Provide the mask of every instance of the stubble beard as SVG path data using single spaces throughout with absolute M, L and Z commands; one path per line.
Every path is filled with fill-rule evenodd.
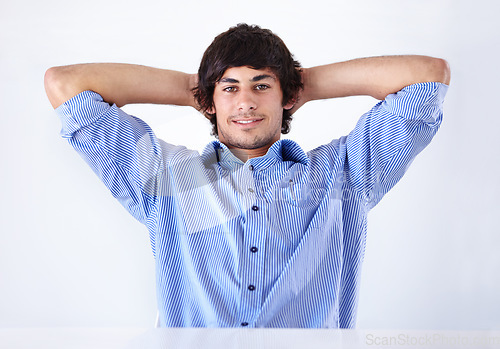
M 265 133 L 256 134 L 253 138 L 249 138 L 252 136 L 246 136 L 239 137 L 232 134 L 228 132 L 226 133 L 221 127 L 217 128 L 220 135 L 224 139 L 223 143 L 229 148 L 233 148 L 249 150 L 258 149 L 266 146 L 270 147 L 274 141 L 277 133 L 281 132 L 281 120 L 279 124 L 275 124 L 277 131 L 272 132 L 274 131 L 269 128 L 265 129 Z M 247 131 L 243 130 L 243 134 L 247 132 L 249 133 L 253 131 L 251 130 Z M 253 116 L 260 116 L 258 115 L 250 115 Z
M 249 150 L 258 149 L 266 146 L 270 147 L 275 140 L 275 137 L 279 139 L 279 135 L 281 131 L 281 120 L 279 120 L 279 124 L 274 125 L 275 127 L 271 126 L 265 129 L 261 132 L 250 138 L 252 136 L 245 136 L 245 133 L 249 133 L 253 130 L 242 130 L 243 135 L 240 137 L 229 131 L 225 130 L 219 126 L 218 128 L 219 134 L 219 140 L 222 135 L 223 143 L 229 148 L 233 148 Z M 263 115 L 251 114 L 248 116 L 255 117 L 266 117 Z M 237 117 L 241 117 L 241 115 L 235 115 L 230 118 L 233 119 Z M 276 133 L 278 133 L 278 137 L 276 137 Z
M 270 146 L 274 139 L 276 135 L 270 133 L 263 135 L 257 135 L 250 139 L 246 138 L 248 137 L 242 138 L 234 137 L 230 134 L 226 134 L 223 132 L 219 131 L 223 137 L 224 141 L 223 143 L 230 148 L 233 148 L 249 150 L 258 149 L 266 146 Z

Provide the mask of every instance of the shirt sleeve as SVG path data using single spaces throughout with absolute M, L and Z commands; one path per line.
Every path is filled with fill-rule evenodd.
M 430 142 L 440 126 L 442 119 L 442 105 L 448 86 L 440 83 L 432 82 L 425 82 L 411 85 L 394 94 L 389 95 L 361 117 L 353 131 L 348 135 L 346 141 L 347 153 L 346 172 L 347 180 L 353 188 L 362 191 L 367 200 L 368 209 L 374 207 L 380 200 L 401 178 L 413 160 Z
M 67 140 L 82 157 L 107 187 L 111 193 L 136 219 L 145 224 L 154 206 L 155 196 L 151 194 L 158 172 L 163 168 L 162 151 L 162 146 L 149 126 L 141 120 L 127 114 L 115 105 L 108 105 L 100 95 L 91 91 L 84 91 L 66 102 L 56 109 L 62 123 L 61 136 Z

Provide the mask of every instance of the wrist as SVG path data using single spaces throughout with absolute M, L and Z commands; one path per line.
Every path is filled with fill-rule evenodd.
M 194 96 L 194 90 L 198 85 L 198 75 L 197 73 L 195 74 L 189 74 L 187 78 L 188 78 L 188 87 L 187 91 L 188 99 L 188 103 L 187 105 L 192 107 L 198 110 L 200 109 L 198 105 Z
M 298 103 L 299 101 L 301 105 L 311 100 L 312 96 L 311 95 L 311 68 L 302 68 L 301 75 L 303 85 L 303 89 L 300 91 L 299 96 Z

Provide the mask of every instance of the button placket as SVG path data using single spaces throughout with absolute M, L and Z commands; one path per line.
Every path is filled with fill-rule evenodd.
M 257 180 L 257 174 L 253 165 L 249 165 L 245 170 L 241 172 L 241 184 L 246 186 L 242 188 L 246 193 L 245 198 L 245 203 L 248 204 L 246 214 L 247 220 L 245 225 L 244 238 L 243 243 L 246 247 L 246 251 L 243 256 L 246 270 L 242 276 L 241 305 L 239 316 L 240 325 L 244 327 L 251 326 L 251 322 L 254 318 L 261 307 L 262 291 L 260 285 L 262 285 L 263 261 L 259 248 L 265 239 L 262 235 L 262 230 L 265 226 L 265 209 L 261 200 L 259 200 L 259 190 Z
M 256 185 L 253 173 L 248 171 L 246 168 L 242 167 L 240 172 L 239 170 L 237 175 L 238 179 L 238 184 L 241 191 L 240 192 L 241 207 L 243 212 L 247 212 L 247 210 L 251 208 L 255 203 L 257 199 Z

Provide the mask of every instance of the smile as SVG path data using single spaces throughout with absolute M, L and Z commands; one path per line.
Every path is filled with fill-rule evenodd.
M 244 119 L 240 120 L 233 120 L 233 123 L 240 125 L 256 125 L 256 124 L 261 122 L 264 119 Z

